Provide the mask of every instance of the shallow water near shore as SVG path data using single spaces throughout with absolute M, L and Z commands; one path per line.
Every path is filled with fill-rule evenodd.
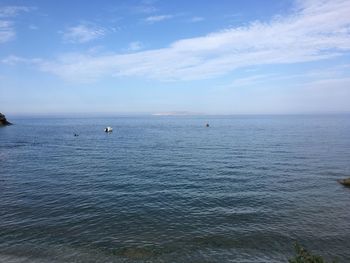
M 298 241 L 315 253 L 340 262 L 350 262 L 350 189 L 337 183 L 337 179 L 350 177 L 350 115 L 291 115 L 287 116 L 143 116 L 88 118 L 50 118 L 18 117 L 10 120 L 16 125 L 0 128 L 0 262 L 286 262 L 294 253 L 293 242 Z M 105 126 L 113 127 L 113 133 L 103 133 Z M 211 127 L 204 127 L 208 121 Z

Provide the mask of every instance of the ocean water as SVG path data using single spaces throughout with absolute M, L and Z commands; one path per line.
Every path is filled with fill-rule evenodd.
M 13 118 L 14 126 L 0 128 L 0 262 L 249 262 L 286 262 L 294 253 L 293 244 L 296 240 L 315 253 L 340 262 L 350 262 L 350 189 L 337 183 L 337 179 L 350 177 L 350 115 L 301 116 L 214 116 L 184 117 L 141 116 L 93 118 Z M 110 135 L 103 132 L 105 126 L 111 126 L 115 129 Z M 204 127 L 208 121 L 211 127 Z

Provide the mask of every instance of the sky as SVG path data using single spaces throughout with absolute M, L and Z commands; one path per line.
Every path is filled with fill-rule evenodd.
M 7 114 L 86 114 L 90 113 L 127 114 L 179 113 L 198 114 L 283 114 L 316 113 L 350 113 L 350 0 L 246 0 L 191 1 L 141 0 L 114 0 L 94 1 L 0 0 L 0 112 Z

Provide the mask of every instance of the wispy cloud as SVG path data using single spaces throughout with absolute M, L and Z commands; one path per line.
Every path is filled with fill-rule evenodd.
M 13 20 L 17 16 L 21 13 L 25 12 L 29 12 L 36 9 L 34 7 L 20 6 L 2 6 L 4 7 L 0 7 L 0 43 L 4 43 L 10 41 L 14 39 L 16 35 L 16 32 L 14 24 L 15 24 Z
M 0 18 L 7 17 L 12 17 L 16 16 L 21 13 L 24 12 L 28 12 L 32 11 L 36 9 L 35 7 L 21 6 L 3 6 L 5 7 L 0 7 Z
M 294 12 L 288 16 L 275 18 L 268 23 L 254 22 L 244 27 L 230 28 L 203 36 L 175 41 L 167 47 L 159 49 L 140 51 L 129 54 L 109 54 L 93 55 L 81 53 L 77 54 L 63 54 L 55 60 L 45 62 L 40 64 L 41 70 L 55 74 L 63 78 L 73 80 L 95 80 L 105 76 L 141 76 L 165 81 L 174 80 L 206 79 L 229 73 L 239 68 L 249 67 L 257 65 L 272 64 L 298 63 L 326 59 L 346 54 L 350 51 L 350 0 L 334 0 L 324 1 L 304 0 Z
M 316 84 L 326 83 L 330 83 L 333 81 L 339 83 L 344 80 L 348 80 L 348 73 L 350 68 L 350 64 L 343 64 L 335 66 L 329 66 L 319 69 L 315 69 L 294 73 L 285 74 L 267 73 L 261 74 L 263 73 L 250 74 L 246 76 L 236 78 L 228 84 L 221 87 L 226 88 L 238 88 L 244 86 L 248 86 L 265 85 L 272 86 L 278 82 L 282 82 L 286 85 L 291 84 L 294 86 L 317 86 Z
M 40 28 L 38 26 L 34 25 L 30 25 L 27 27 L 31 30 L 37 30 Z
M 204 21 L 204 18 L 203 17 L 195 16 L 196 17 L 192 17 L 190 20 L 190 22 L 194 22 L 193 23 Z
M 238 87 L 254 85 L 268 81 L 275 80 L 281 77 L 281 76 L 273 74 L 254 74 L 256 75 L 245 76 L 247 77 L 242 77 L 234 79 L 234 81 L 228 85 L 225 86 L 227 87 Z
M 147 1 L 143 1 L 138 5 L 133 5 L 131 8 L 132 12 L 135 13 L 146 14 L 150 14 L 156 12 L 158 9 L 151 0 L 150 2 Z
M 143 48 L 143 44 L 139 41 L 133 41 L 135 42 L 131 42 L 129 45 L 128 50 L 131 51 L 137 51 L 142 49 Z
M 14 38 L 16 34 L 13 26 L 13 22 L 5 20 L 0 20 L 0 43 L 8 42 Z
M 65 30 L 62 34 L 63 34 L 63 39 L 65 42 L 72 43 L 84 43 L 101 38 L 106 34 L 106 30 L 104 28 L 92 25 L 82 24 L 78 24 L 80 25 L 70 27 Z
M 171 15 L 157 15 L 155 16 L 150 16 L 145 19 L 146 22 L 151 24 L 162 21 L 171 19 L 175 16 Z
M 1 63 L 9 65 L 15 65 L 20 63 L 23 64 L 36 64 L 38 65 L 44 61 L 42 59 L 36 58 L 28 59 L 20 57 L 13 55 L 11 55 L 1 60 Z

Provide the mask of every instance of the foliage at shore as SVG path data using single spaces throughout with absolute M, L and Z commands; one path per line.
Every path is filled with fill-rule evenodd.
M 338 180 L 339 183 L 345 186 L 346 186 L 350 187 L 350 178 L 346 178 L 348 179 L 344 179 Z
M 295 243 L 295 248 L 296 256 L 288 261 L 290 262 L 288 263 L 328 263 L 320 256 L 311 254 L 310 252 L 297 243 Z M 336 261 L 332 261 L 332 263 L 336 263 Z

